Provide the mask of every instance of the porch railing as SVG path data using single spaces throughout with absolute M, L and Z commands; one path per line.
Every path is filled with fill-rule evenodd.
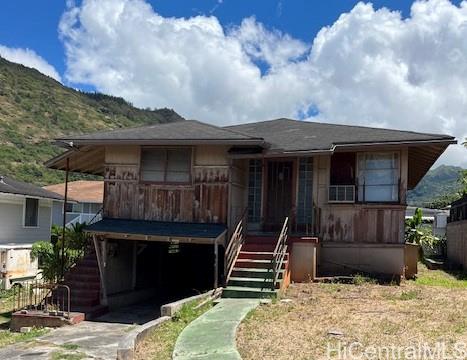
M 286 217 L 277 242 L 276 246 L 274 250 L 273 255 L 271 262 L 273 272 L 273 276 L 272 289 L 274 290 L 279 277 L 279 275 L 286 253 L 287 248 L 287 244 L 289 225 L 289 217 Z
M 62 316 L 66 318 L 70 318 L 70 289 L 68 286 L 61 284 L 45 282 L 44 280 L 38 279 L 19 283 L 14 286 L 14 311 L 25 310 L 29 310 L 40 311 L 49 315 Z
M 67 217 L 68 217 L 72 218 L 66 223 L 66 227 L 71 227 L 71 226 L 79 223 L 80 224 L 86 223 L 88 225 L 98 221 L 101 220 L 102 216 L 102 209 L 95 213 L 83 213 L 67 212 Z
M 225 282 L 227 283 L 229 280 L 235 264 L 241 250 L 243 244 L 245 240 L 245 236 L 247 227 L 247 221 L 248 209 L 246 208 L 243 213 L 232 235 L 229 243 L 225 251 L 225 271 Z

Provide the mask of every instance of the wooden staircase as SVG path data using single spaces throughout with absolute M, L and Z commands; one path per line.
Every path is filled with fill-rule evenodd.
M 71 309 L 74 312 L 80 312 L 85 314 L 86 319 L 91 319 L 100 316 L 108 311 L 107 307 L 100 305 L 100 279 L 98 265 L 95 251 L 92 249 L 69 271 L 65 275 L 63 284 L 70 287 Z
M 275 278 L 277 273 L 273 270 L 274 264 L 273 259 L 277 241 L 277 236 L 247 236 L 239 252 L 226 286 L 222 296 L 225 298 L 276 298 L 279 291 L 288 285 L 288 276 L 289 254 L 286 252 L 277 274 L 277 281 Z

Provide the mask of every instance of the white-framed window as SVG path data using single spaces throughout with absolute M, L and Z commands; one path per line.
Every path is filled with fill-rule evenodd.
M 358 200 L 361 202 L 399 202 L 400 160 L 399 153 L 395 152 L 380 152 L 376 153 L 358 153 Z
M 143 148 L 141 152 L 141 180 L 146 182 L 165 183 L 189 183 L 191 180 L 191 172 L 192 148 L 172 148 L 168 149 L 156 148 Z
M 38 227 L 39 225 L 38 221 L 39 215 L 39 199 L 35 198 L 25 198 L 24 205 L 23 213 L 24 213 L 23 219 L 23 223 L 24 227 Z

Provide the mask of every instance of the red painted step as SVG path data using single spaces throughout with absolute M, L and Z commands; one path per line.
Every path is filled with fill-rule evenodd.
M 265 244 L 251 243 L 245 242 L 247 243 L 244 243 L 241 250 L 243 251 L 250 252 L 273 252 L 275 248 L 275 245 L 269 244 Z
M 242 247 L 242 251 L 239 254 L 238 259 L 244 259 L 263 260 L 267 260 L 271 261 L 273 256 L 273 252 L 250 251 L 244 250 Z M 288 253 L 286 253 L 285 258 L 286 262 L 288 259 Z

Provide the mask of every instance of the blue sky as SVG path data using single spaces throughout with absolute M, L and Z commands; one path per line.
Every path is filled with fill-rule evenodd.
M 140 107 L 173 108 L 183 116 L 221 125 L 264 120 L 279 117 L 292 117 L 306 120 L 452 134 L 460 140 L 467 137 L 467 4 L 456 0 L 376 0 L 370 3 L 345 0 L 200 0 L 3 0 L 0 5 L 0 55 L 10 60 L 35 68 L 68 86 L 120 96 Z M 466 150 L 459 146 L 452 146 L 439 162 L 467 166 Z
M 159 14 L 166 16 L 189 17 L 201 14 L 206 15 L 212 14 L 218 18 L 223 26 L 237 25 L 246 17 L 255 16 L 258 21 L 268 26 L 288 33 L 306 42 L 311 42 L 319 30 L 324 26 L 330 25 L 338 18 L 341 13 L 350 11 L 358 1 L 342 0 L 284 0 L 280 1 L 268 0 L 225 0 L 221 3 L 215 0 L 153 0 L 149 2 Z M 31 48 L 56 68 L 62 75 L 65 70 L 65 61 L 63 45 L 59 39 L 57 27 L 61 17 L 66 8 L 66 2 L 59 0 L 3 0 L 0 6 L 0 44 L 10 47 Z M 402 0 L 371 1 L 376 8 L 385 7 L 399 11 L 406 17 L 409 13 L 412 1 Z

